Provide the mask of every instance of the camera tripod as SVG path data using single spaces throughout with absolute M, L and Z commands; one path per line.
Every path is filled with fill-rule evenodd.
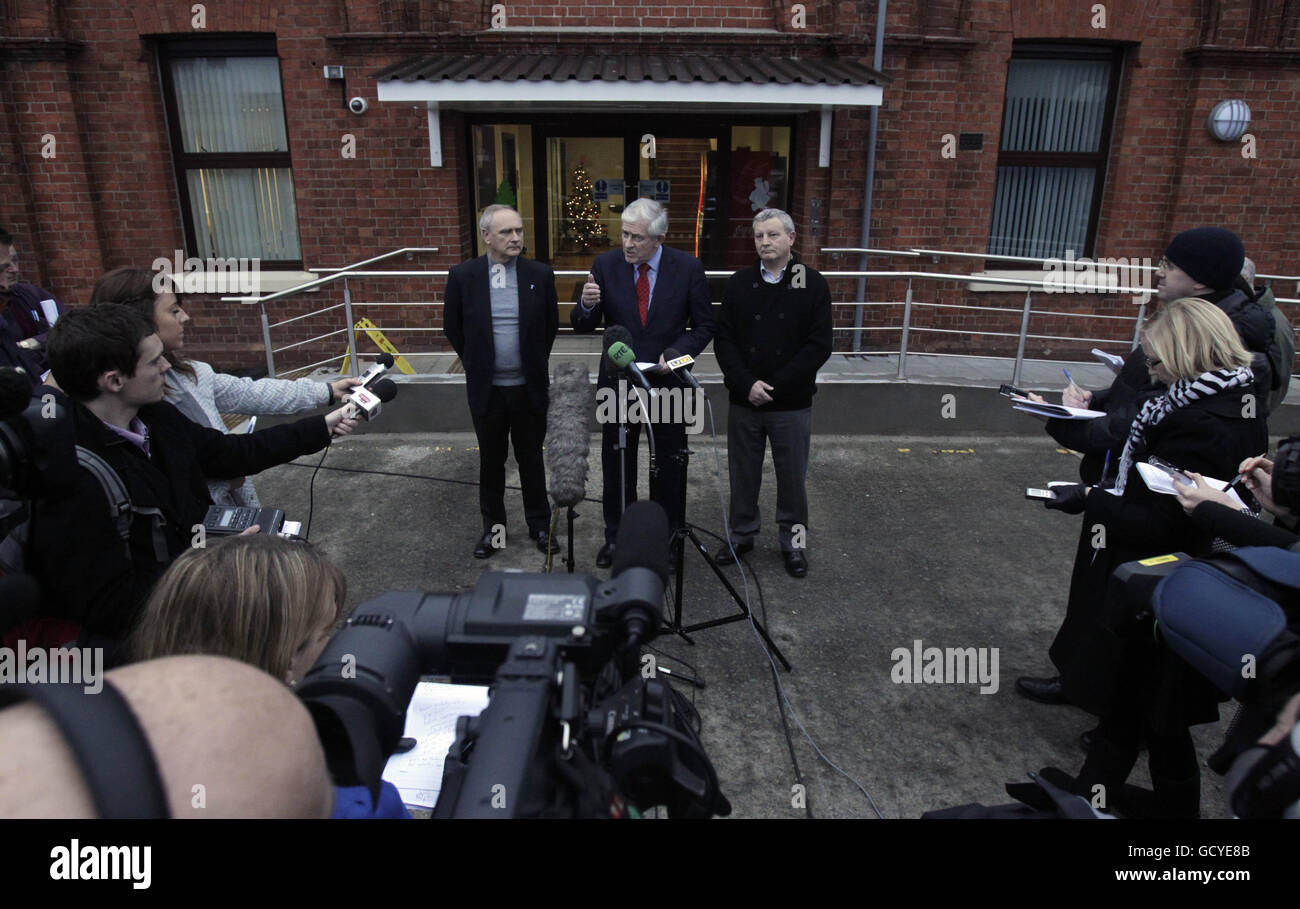
M 787 672 L 793 668 L 771 638 L 763 624 L 754 616 L 744 598 L 736 589 L 696 534 L 696 528 L 686 520 L 687 478 L 691 451 L 684 445 L 674 457 L 681 466 L 677 508 L 682 523 L 673 530 L 670 542 L 670 557 L 675 570 L 674 599 L 672 615 L 666 623 L 666 627 L 693 645 L 688 633 L 748 619 L 757 630 L 770 654 L 776 657 Z M 737 606 L 739 613 L 688 625 L 682 625 L 682 611 L 684 596 L 684 566 L 686 545 L 689 540 L 695 550 L 712 570 Z M 658 490 L 657 466 L 652 453 L 650 469 L 652 499 Z

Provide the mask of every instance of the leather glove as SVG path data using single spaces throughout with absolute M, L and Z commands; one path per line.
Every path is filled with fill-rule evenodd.
M 1044 504 L 1047 509 L 1056 510 L 1073 515 L 1081 514 L 1085 510 L 1088 486 L 1081 484 L 1072 484 L 1074 485 L 1053 487 L 1056 498 L 1052 500 L 1045 500 Z

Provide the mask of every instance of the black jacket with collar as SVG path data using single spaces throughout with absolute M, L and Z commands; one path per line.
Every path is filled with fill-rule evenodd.
M 75 483 L 35 503 L 27 565 L 41 587 L 42 615 L 81 623 L 85 634 L 117 639 L 126 636 L 153 584 L 175 558 L 194 543 L 193 525 L 201 524 L 211 502 L 205 477 L 231 478 L 254 473 L 325 448 L 331 438 L 323 416 L 316 416 L 246 434 L 228 434 L 194 423 L 165 401 L 142 408 L 138 415 L 149 431 L 150 456 L 107 426 L 82 404 L 67 400 L 77 444 L 98 454 L 118 473 L 135 508 L 157 508 L 162 512 L 165 560 L 158 559 L 150 518 L 137 515 L 132 522 L 128 544 L 124 544 L 109 513 L 109 503 L 101 485 L 87 470 L 77 469 Z
M 765 410 L 793 410 L 809 408 L 816 390 L 816 372 L 829 359 L 832 349 L 832 315 L 830 290 L 824 278 L 793 255 L 779 282 L 771 285 L 762 278 L 760 261 L 733 274 L 724 290 L 714 348 L 733 405 L 754 408 L 747 398 L 754 383 L 760 379 L 773 386 L 772 402 L 761 406 Z
M 496 362 L 488 257 L 484 255 L 457 265 L 450 270 L 445 293 L 444 328 L 465 369 L 468 402 L 472 414 L 481 415 L 487 410 Z M 548 405 L 549 369 L 548 359 L 558 330 L 558 303 L 553 269 L 543 264 L 520 256 L 516 258 L 516 274 L 519 296 L 519 344 L 525 383 L 532 409 L 539 414 L 546 414 Z

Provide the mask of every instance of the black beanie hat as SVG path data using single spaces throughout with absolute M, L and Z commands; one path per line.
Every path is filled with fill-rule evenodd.
M 1243 243 L 1233 232 L 1222 228 L 1210 227 L 1201 227 L 1182 232 L 1173 239 L 1164 253 L 1166 258 L 1196 281 L 1216 291 L 1223 291 L 1232 287 L 1242 270 L 1245 255 Z

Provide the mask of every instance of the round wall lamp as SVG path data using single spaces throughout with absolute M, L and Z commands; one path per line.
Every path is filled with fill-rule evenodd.
M 1235 99 L 1220 102 L 1213 107 L 1207 122 L 1207 127 L 1212 136 L 1221 141 L 1237 141 L 1249 127 L 1251 119 L 1250 107 L 1243 100 Z

